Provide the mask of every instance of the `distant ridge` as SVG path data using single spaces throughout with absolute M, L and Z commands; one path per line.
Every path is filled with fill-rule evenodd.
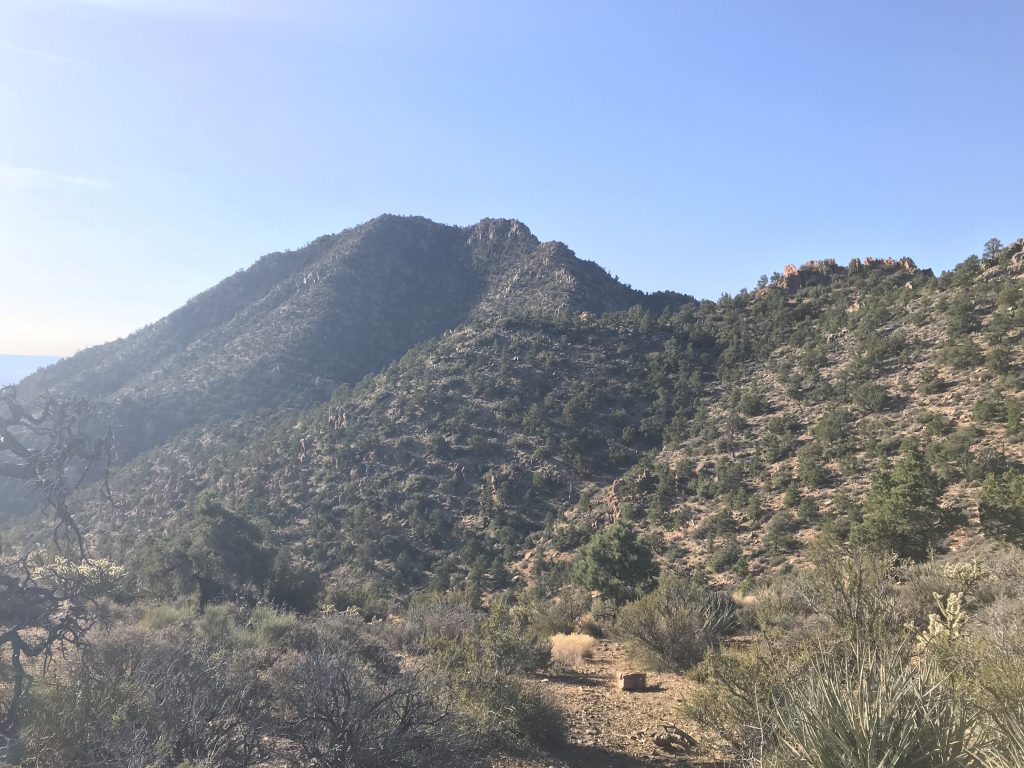
M 15 384 L 36 371 L 57 362 L 61 358 L 56 356 L 30 355 L 12 355 L 0 354 L 0 386 Z

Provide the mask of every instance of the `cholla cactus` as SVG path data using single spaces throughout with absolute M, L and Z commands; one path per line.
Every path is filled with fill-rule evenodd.
M 116 591 L 122 586 L 127 569 L 106 559 L 88 559 L 76 562 L 63 557 L 57 557 L 51 562 L 37 566 L 33 572 L 33 578 L 50 584 L 66 598 L 75 597 L 96 597 Z
M 963 607 L 963 593 L 957 592 L 948 594 L 944 602 L 938 593 L 933 593 L 939 613 L 931 613 L 928 617 L 928 626 L 926 630 L 918 635 L 917 642 L 919 650 L 923 650 L 935 642 L 947 643 L 959 639 L 967 620 L 967 614 Z
M 942 570 L 944 576 L 949 582 L 953 592 L 959 592 L 962 599 L 969 603 L 976 597 L 979 585 L 990 576 L 988 570 L 978 563 L 973 557 L 971 560 L 963 560 L 944 564 Z

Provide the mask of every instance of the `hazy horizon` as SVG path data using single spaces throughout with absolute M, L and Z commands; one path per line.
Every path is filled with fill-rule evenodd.
M 0 353 L 0 386 L 18 383 L 24 378 L 37 370 L 61 359 L 59 356 L 41 355 L 14 355 Z

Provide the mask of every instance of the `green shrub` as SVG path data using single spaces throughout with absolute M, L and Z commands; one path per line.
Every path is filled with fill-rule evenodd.
M 203 638 L 212 645 L 230 647 L 240 640 L 242 634 L 238 624 L 238 608 L 231 604 L 221 604 L 209 605 L 199 619 L 199 629 Z
M 1005 404 L 1006 410 L 1006 436 L 1009 441 L 1015 442 L 1020 440 L 1024 431 L 1024 404 L 1017 398 L 1006 398 Z
M 941 378 L 937 368 L 933 367 L 926 367 L 921 370 L 921 379 L 917 390 L 922 394 L 928 395 L 938 393 L 944 390 L 947 385 Z
M 248 628 L 254 635 L 259 645 L 263 647 L 278 645 L 298 627 L 299 623 L 298 618 L 292 614 L 267 606 L 256 606 L 250 613 Z
M 975 404 L 973 411 L 974 419 L 979 422 L 992 422 L 1005 420 L 1006 414 L 1004 397 L 999 392 L 991 392 L 982 395 Z
M 940 361 L 955 369 L 968 369 L 976 367 L 982 364 L 984 360 L 984 354 L 976 342 L 970 337 L 957 338 L 951 337 L 940 353 Z
M 394 601 L 374 581 L 342 570 L 334 576 L 325 589 L 321 601 L 321 609 L 340 612 L 354 610 L 366 620 L 386 618 L 394 610 Z
M 725 742 L 733 762 L 738 765 L 759 766 L 775 744 L 774 706 L 785 679 L 795 671 L 786 667 L 789 657 L 767 652 L 762 646 L 753 653 L 740 653 L 728 650 L 711 651 L 693 671 L 693 675 L 704 684 L 682 705 L 682 714 L 709 729 Z
M 716 572 L 724 572 L 735 566 L 741 566 L 744 561 L 743 550 L 734 534 L 721 541 L 717 541 L 713 547 L 708 563 L 711 569 Z
M 739 412 L 748 417 L 753 417 L 761 415 L 767 412 L 767 405 L 761 397 L 756 391 L 747 389 L 743 391 L 738 401 L 737 406 Z
M 628 643 L 633 654 L 659 669 L 684 670 L 699 662 L 708 648 L 718 644 L 736 627 L 736 608 L 728 595 L 712 590 L 694 580 L 667 573 L 654 591 L 620 609 L 615 626 L 616 635 Z
M 810 497 L 804 496 L 800 501 L 797 508 L 797 514 L 799 522 L 805 526 L 811 525 L 819 521 L 820 515 L 820 511 L 816 502 Z
M 452 642 L 479 633 L 482 616 L 471 607 L 464 594 L 457 593 L 414 595 L 407 610 L 398 641 L 403 650 L 414 653 L 423 653 L 438 642 Z
M 886 389 L 882 386 L 878 384 L 870 382 L 864 382 L 856 387 L 853 392 L 853 401 L 862 408 L 870 413 L 880 412 L 888 406 L 890 401 L 890 396 Z
M 815 567 L 802 572 L 794 579 L 794 588 L 818 617 L 820 629 L 828 643 L 852 646 L 876 647 L 903 640 L 905 617 L 901 615 L 895 583 L 898 573 L 897 558 L 871 549 L 825 546 L 815 552 Z
M 798 506 L 802 498 L 802 493 L 798 484 L 793 481 L 787 488 L 783 498 L 783 503 L 786 507 L 793 508 Z
M 731 514 L 728 510 L 722 509 L 704 519 L 693 533 L 694 538 L 701 540 L 729 536 L 735 533 L 737 529 L 736 522 Z
M 141 619 L 141 624 L 150 629 L 158 630 L 182 625 L 192 617 L 193 613 L 192 608 L 186 605 L 159 603 L 146 608 Z
M 525 613 L 515 610 L 505 601 L 500 599 L 491 604 L 489 614 L 472 627 L 458 633 L 438 633 L 428 636 L 424 644 L 428 650 L 427 667 L 436 685 L 453 693 L 460 711 L 469 717 L 483 748 L 523 749 L 533 745 L 553 745 L 561 742 L 564 736 L 564 725 L 560 712 L 541 691 L 521 679 L 521 673 L 530 672 L 547 663 L 550 655 L 550 643 L 533 638 L 527 630 Z
M 548 598 L 541 594 L 529 593 L 522 599 L 523 607 L 529 616 L 530 630 L 536 637 L 547 638 L 556 634 L 570 634 L 578 628 L 580 622 L 590 609 L 592 601 L 590 593 L 576 585 L 565 585 L 554 597 Z
M 809 488 L 817 488 L 823 486 L 827 477 L 823 454 L 820 447 L 813 442 L 802 447 L 797 451 L 798 463 L 798 476 L 802 484 Z
M 535 686 L 519 678 L 498 672 L 482 664 L 475 662 L 442 678 L 443 684 L 455 693 L 459 708 L 471 721 L 472 732 L 478 740 L 478 747 L 489 752 L 496 748 L 523 752 L 535 746 L 554 747 L 564 744 L 566 730 L 562 711 L 550 698 Z
M 779 557 L 793 551 L 796 545 L 795 532 L 800 528 L 793 513 L 786 510 L 780 510 L 771 517 L 765 527 L 764 545 L 770 556 Z
M 815 444 L 819 444 L 827 451 L 829 455 L 836 456 L 849 452 L 852 447 L 849 426 L 851 419 L 848 409 L 832 407 L 825 412 L 812 430 Z

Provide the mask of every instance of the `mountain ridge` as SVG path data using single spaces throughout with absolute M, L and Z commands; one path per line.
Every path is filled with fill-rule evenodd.
M 385 215 L 340 233 L 322 236 L 296 251 L 271 253 L 188 301 L 179 309 L 123 339 L 88 349 L 26 379 L 21 386 L 27 398 L 51 389 L 119 403 L 121 454 L 128 458 L 181 430 L 211 418 L 228 418 L 256 408 L 305 407 L 326 400 L 339 384 L 352 383 L 398 358 L 417 343 L 435 337 L 470 319 L 516 313 L 602 312 L 646 301 L 644 295 L 619 283 L 594 263 L 581 261 L 563 243 L 541 243 L 520 221 L 490 218 L 468 227 L 441 225 L 422 218 Z M 684 300 L 674 296 L 658 299 L 661 303 Z
M 945 487 L 944 503 L 964 510 L 969 522 L 958 538 L 980 536 L 976 509 L 982 481 L 1024 466 L 1024 383 L 1023 240 L 938 277 L 909 263 L 881 261 L 852 269 L 814 264 L 715 302 L 633 291 L 558 243 L 540 243 L 519 221 L 489 220 L 464 228 L 385 218 L 368 227 L 372 247 L 360 256 L 378 265 L 397 253 L 418 253 L 425 231 L 437 264 L 455 260 L 469 284 L 455 324 L 410 346 L 393 360 L 307 407 L 292 403 L 197 421 L 114 472 L 111 485 L 118 502 L 115 512 L 89 491 L 79 498 L 102 553 L 131 560 L 141 539 L 173 537 L 199 493 L 212 493 L 261 526 L 295 558 L 326 574 L 379 583 L 384 590 L 443 589 L 464 579 L 482 590 L 555 578 L 596 531 L 623 518 L 646 532 L 664 562 L 708 571 L 725 584 L 791 567 L 822 532 L 842 538 L 858 523 L 871 478 L 898 454 L 905 439 L 921 443 Z M 288 290 L 324 287 L 338 273 L 296 269 Z M 345 262 L 330 236 L 319 247 Z M 378 247 L 394 242 L 395 228 L 404 233 L 404 248 Z

